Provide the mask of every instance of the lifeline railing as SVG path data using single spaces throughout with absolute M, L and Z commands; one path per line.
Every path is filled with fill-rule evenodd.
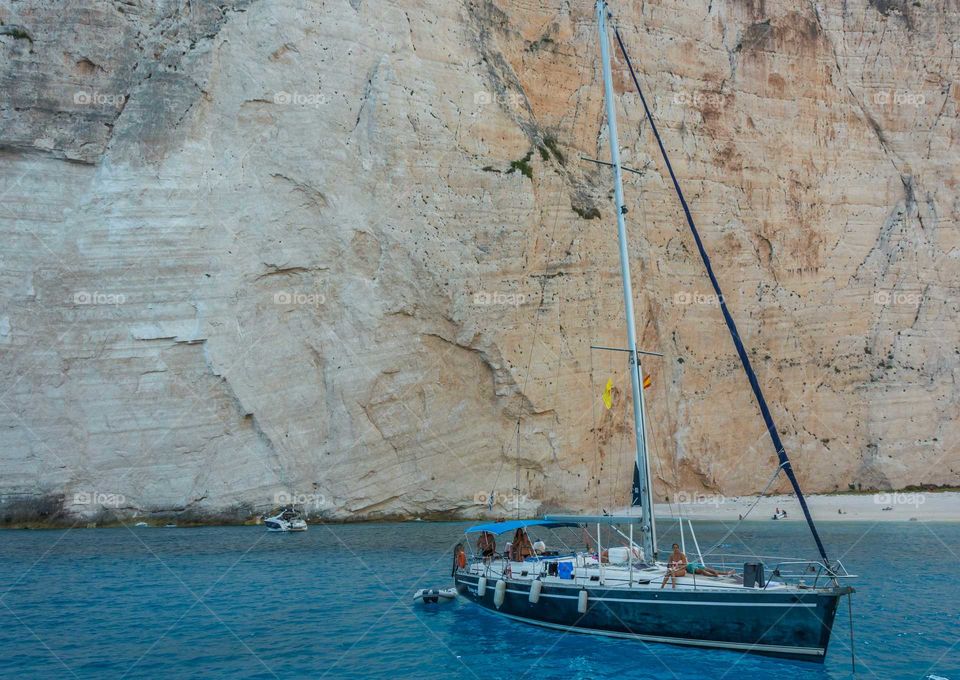
M 839 559 L 834 565 L 829 567 L 819 560 L 794 559 L 769 556 L 734 554 L 713 555 L 716 559 L 703 563 L 706 567 L 725 569 L 742 566 L 745 560 L 763 565 L 765 574 L 764 591 L 775 580 L 789 581 L 796 580 L 798 585 L 816 589 L 821 579 L 825 579 L 836 582 L 857 578 L 856 574 L 850 574 Z M 651 566 L 641 563 L 642 565 L 633 564 L 637 571 L 631 570 L 630 578 L 619 578 L 609 571 L 602 575 L 577 576 L 570 581 L 580 584 L 599 583 L 603 585 L 613 585 L 618 584 L 631 585 L 636 582 L 649 582 L 655 578 L 643 575 L 642 568 Z M 483 574 L 488 577 L 495 575 L 503 576 L 514 563 L 502 555 L 498 554 L 490 558 L 474 555 L 471 562 L 484 565 Z M 541 562 L 549 562 L 556 557 L 545 557 L 541 559 L 529 562 L 531 576 L 539 573 Z M 694 589 L 716 585 L 709 581 L 698 580 L 695 572 L 692 576 Z M 803 583 L 804 579 L 813 577 L 813 583 L 809 585 Z M 608 565 L 608 567 L 625 566 L 625 565 Z M 521 574 L 510 574 L 515 577 Z M 783 569 L 799 569 L 795 571 Z
M 821 561 L 816 560 L 770 556 L 735 554 L 714 554 L 708 566 L 715 565 L 727 568 L 735 566 L 741 566 L 745 562 L 759 562 L 764 568 L 768 584 L 771 578 L 803 580 L 812 576 L 815 580 L 811 587 L 815 588 L 821 578 L 827 578 L 831 580 L 856 579 L 857 575 L 848 572 L 842 561 L 838 560 L 831 566 L 825 564 Z M 783 571 L 783 567 L 794 568 L 802 565 L 801 571 Z

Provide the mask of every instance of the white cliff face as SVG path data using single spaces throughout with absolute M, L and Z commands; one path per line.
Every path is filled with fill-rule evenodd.
M 622 361 L 588 350 L 591 343 L 622 345 L 622 309 L 608 171 L 578 159 L 607 157 L 592 3 L 392 2 L 85 3 L 60 10 L 38 1 L 0 5 L 0 225 L 4 246 L 0 259 L 0 489 L 9 512 L 71 514 L 113 509 L 242 517 L 292 494 L 333 518 L 484 513 L 484 494 L 497 490 L 496 513 L 513 504 L 518 468 L 522 508 L 617 506 L 627 501 L 632 457 Z M 617 18 L 801 481 L 811 490 L 958 484 L 957 159 L 957 14 L 929 3 L 846 3 L 844 7 L 730 1 L 702 7 L 672 2 L 619 8 Z M 645 364 L 658 495 L 707 489 L 733 494 L 759 490 L 773 469 L 772 451 L 628 76 L 617 60 L 623 162 L 644 172 L 627 180 L 641 345 L 667 354 Z M 617 381 L 615 408 L 607 413 L 597 399 L 609 376 Z

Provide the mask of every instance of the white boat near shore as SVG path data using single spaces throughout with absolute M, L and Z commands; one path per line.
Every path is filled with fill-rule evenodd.
M 302 532 L 307 530 L 308 526 L 306 522 L 298 511 L 293 508 L 288 508 L 283 509 L 275 515 L 264 519 L 264 524 L 269 532 Z

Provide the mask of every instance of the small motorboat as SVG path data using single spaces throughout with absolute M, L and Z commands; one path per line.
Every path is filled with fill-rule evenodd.
M 455 598 L 457 593 L 456 588 L 448 588 L 444 589 L 422 589 L 417 591 L 414 595 L 414 603 L 433 604 L 442 603 L 451 601 Z
M 784 510 L 778 510 L 772 517 L 773 520 L 779 520 L 786 519 L 787 517 L 787 512 Z
M 133 526 L 138 527 L 147 527 L 149 526 L 147 522 L 141 521 L 139 522 L 138 522 Z
M 264 519 L 264 523 L 268 531 L 273 532 L 298 532 L 307 531 L 308 525 L 298 511 L 293 508 L 289 507 L 281 510 L 278 514 Z

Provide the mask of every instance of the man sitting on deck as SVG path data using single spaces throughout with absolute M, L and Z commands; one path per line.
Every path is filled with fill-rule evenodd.
M 487 560 L 488 560 L 494 556 L 496 549 L 496 540 L 494 534 L 487 531 L 482 531 L 477 543 L 477 548 L 479 553 Z

